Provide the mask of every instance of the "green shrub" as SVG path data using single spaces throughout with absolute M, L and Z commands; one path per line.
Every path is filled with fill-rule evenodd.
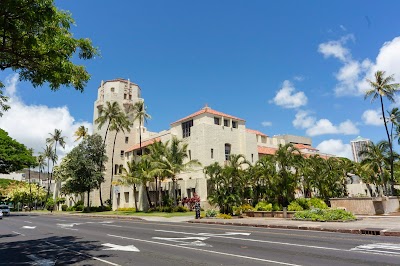
M 311 198 L 310 200 L 309 198 L 309 204 L 311 210 L 311 208 L 328 209 L 328 207 L 326 203 L 321 199 L 317 198 Z
M 218 214 L 217 218 L 226 219 L 230 219 L 233 217 L 231 215 L 227 214 Z
M 68 211 L 75 211 L 75 207 L 73 206 L 69 207 L 65 210 Z
M 310 209 L 309 200 L 310 199 L 304 198 L 297 198 L 295 201 L 298 205 L 302 207 L 303 210 L 307 210 Z
M 67 211 L 68 205 L 64 204 L 61 206 L 62 211 Z
M 355 220 L 356 218 L 353 214 L 344 210 L 338 209 L 324 209 L 314 208 L 314 209 L 296 212 L 294 215 L 294 219 L 302 220 L 323 221 L 331 221 L 344 220 L 342 221 L 351 220 Z
M 288 206 L 287 210 L 290 211 L 302 211 L 303 209 L 303 207 L 296 201 L 292 201 Z
M 47 202 L 46 203 L 46 209 L 50 211 L 54 210 L 54 207 L 55 203 L 53 199 L 52 198 L 48 198 Z
M 129 208 L 118 208 L 117 211 L 132 211 L 132 212 L 136 211 L 136 209 L 131 207 Z
M 73 206 L 75 207 L 75 211 L 83 211 L 84 207 L 84 205 L 75 205 L 77 206 Z
M 282 211 L 283 209 L 283 207 L 277 203 L 274 203 L 272 207 L 272 211 Z
M 206 217 L 216 217 L 217 215 L 217 211 L 213 209 L 209 209 L 207 210 L 206 211 Z
M 259 201 L 255 207 L 256 210 L 259 211 L 272 211 L 272 204 L 270 203 L 265 202 L 261 201 L 260 202 Z
M 174 209 L 172 209 L 174 208 L 170 206 L 166 206 L 164 207 L 163 207 L 161 211 L 163 212 L 172 213 Z
M 187 212 L 190 210 L 186 207 L 182 206 L 178 206 L 173 209 L 175 213 L 176 212 Z

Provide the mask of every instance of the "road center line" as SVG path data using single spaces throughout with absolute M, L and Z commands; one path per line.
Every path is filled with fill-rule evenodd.
M 332 250 L 339 251 L 344 251 L 348 252 L 349 250 L 335 248 L 316 246 L 306 245 L 302 244 L 298 244 L 282 242 L 270 241 L 264 240 L 260 240 L 244 238 L 240 238 L 227 236 L 217 235 L 208 234 L 207 236 L 214 237 L 230 239 L 245 241 L 255 242 L 266 243 L 284 245 L 302 247 L 318 249 Z M 154 230 L 159 232 L 176 233 L 190 235 L 200 235 L 196 233 L 181 232 L 177 231 L 159 230 Z
M 110 265 L 117 266 L 122 266 L 120 265 L 115 263 L 102 259 L 85 254 L 71 249 L 65 248 L 56 244 L 46 241 L 44 242 L 50 245 L 56 246 L 57 247 L 62 249 L 60 250 L 67 250 L 80 255 L 85 256 L 92 259 L 97 260 Z
M 221 252 L 211 250 L 207 250 L 196 248 L 166 243 L 147 240 L 133 238 L 127 237 L 108 234 L 106 235 L 109 236 L 118 238 L 131 240 L 148 243 L 161 245 L 174 247 L 193 250 L 209 253 L 228 256 L 241 258 L 246 259 L 265 262 L 291 266 L 300 266 L 302 265 L 282 262 L 264 259 L 260 258 L 245 256 L 240 255 Z

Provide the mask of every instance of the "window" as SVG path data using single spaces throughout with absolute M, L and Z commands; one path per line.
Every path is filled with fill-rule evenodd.
M 220 118 L 216 117 L 214 117 L 214 124 L 216 125 L 220 125 Z
M 224 120 L 224 126 L 229 127 L 229 120 L 225 119 Z
M 130 93 L 129 98 L 129 100 L 132 100 L 132 95 Z
M 214 157 L 214 151 L 215 150 L 211 149 L 211 159 L 215 158 Z
M 114 174 L 117 174 L 118 172 L 119 165 L 117 164 L 115 164 L 114 167 Z
M 232 121 L 232 128 L 237 128 L 237 121 Z
M 251 154 L 251 161 L 254 162 L 254 156 L 255 155 Z
M 190 135 L 190 129 L 193 125 L 193 120 L 192 120 L 182 123 L 182 132 L 183 138 L 189 137 Z
M 120 152 L 120 156 L 123 157 L 124 155 L 124 150 L 121 150 Z
M 129 192 L 124 192 L 125 203 L 129 203 Z
M 191 150 L 188 150 L 189 158 L 189 160 L 192 160 L 191 155 Z
M 231 145 L 227 143 L 225 145 L 225 159 L 227 162 L 230 158 L 231 150 Z
M 129 139 L 129 137 L 125 137 L 125 143 L 128 143 Z
M 122 174 L 123 167 L 122 163 L 120 166 L 119 164 L 119 174 Z
M 115 88 L 113 87 L 111 87 L 111 92 L 115 92 Z
M 127 94 L 124 94 L 124 99 L 127 99 Z

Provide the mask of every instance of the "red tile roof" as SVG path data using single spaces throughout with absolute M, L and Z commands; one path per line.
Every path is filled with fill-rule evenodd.
M 214 115 L 232 119 L 236 120 L 245 121 L 244 119 L 239 118 L 214 110 L 207 106 L 200 110 L 190 115 L 171 123 L 171 125 L 181 122 L 188 119 L 193 118 L 202 114 L 206 113 Z
M 158 137 L 156 138 L 150 139 L 142 142 L 142 143 L 141 147 L 143 148 L 152 144 L 155 142 L 158 142 L 162 140 Z M 140 147 L 139 143 L 134 145 L 125 152 L 128 152 L 140 149 Z
M 115 78 L 117 79 L 109 80 L 104 81 L 104 83 L 111 82 L 119 82 L 128 83 L 128 80 L 127 79 L 119 78 Z M 138 85 L 131 81 L 129 81 L 131 85 L 132 84 L 138 86 Z
M 267 147 L 261 146 L 257 146 L 258 150 L 258 154 L 263 154 L 274 155 L 278 149 L 277 148 Z
M 247 132 L 252 133 L 254 134 L 263 136 L 268 137 L 267 135 L 259 131 L 251 129 L 246 129 Z
M 302 149 L 306 149 L 315 151 L 319 151 L 317 149 L 309 145 L 301 144 L 294 144 L 295 147 L 301 150 Z

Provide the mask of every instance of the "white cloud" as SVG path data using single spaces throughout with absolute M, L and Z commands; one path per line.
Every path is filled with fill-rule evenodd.
M 381 119 L 382 115 L 380 111 L 374 110 L 367 110 L 362 114 L 362 118 L 363 122 L 367 125 L 379 126 L 383 126 L 383 120 Z
M 314 125 L 316 120 L 315 118 L 309 115 L 309 112 L 302 110 L 300 110 L 296 113 L 295 118 L 292 122 L 292 123 L 295 128 L 299 128 L 303 129 L 308 128 Z
M 338 82 L 335 88 L 335 94 L 338 96 L 350 95 L 357 96 L 363 95 L 370 87 L 366 79 L 374 80 L 374 73 L 379 70 L 386 71 L 386 75 L 394 75 L 396 81 L 400 82 L 400 72 L 397 70 L 400 69 L 400 36 L 395 38 L 389 42 L 385 42 L 380 49 L 375 61 L 374 62 L 367 58 L 366 59 L 357 61 L 352 59 L 350 51 L 344 46 L 347 41 L 343 41 L 347 38 L 346 36 L 341 39 L 336 41 L 330 41 L 319 45 L 318 51 L 323 54 L 325 58 L 334 57 L 340 60 L 344 64 L 335 75 Z
M 261 126 L 267 127 L 272 126 L 272 122 L 266 121 L 265 121 L 261 123 L 263 125 Z
M 59 156 L 59 160 L 76 145 L 74 133 L 79 126 L 83 125 L 88 128 L 88 132 L 92 132 L 92 124 L 85 121 L 79 122 L 74 119 L 66 106 L 53 108 L 43 105 L 26 105 L 17 95 L 18 75 L 11 75 L 6 80 L 5 94 L 10 98 L 9 104 L 11 108 L 0 118 L 0 127 L 8 132 L 9 136 L 15 139 L 29 148 L 34 148 L 34 155 L 42 151 L 46 144 L 46 138 L 49 138 L 49 133 L 53 133 L 55 128 L 62 130 L 62 135 L 66 137 L 66 145 L 65 149 L 58 147 L 57 152 Z
M 343 62 L 345 62 L 351 59 L 351 55 L 349 50 L 345 47 L 344 46 L 349 39 L 354 40 L 354 36 L 352 35 L 346 35 L 339 40 L 322 43 L 318 46 L 318 51 L 323 54 L 324 58 L 334 57 L 342 61 Z
M 277 93 L 273 100 L 274 103 L 279 106 L 286 108 L 297 108 L 306 105 L 308 100 L 306 96 L 303 91 L 295 92 L 296 91 L 293 85 L 290 81 L 286 80 L 285 80 L 282 87 Z
M 297 75 L 293 77 L 294 80 L 299 81 L 304 81 L 305 79 L 305 77 L 300 75 Z
M 347 28 L 343 25 L 338 26 L 344 31 L 347 31 Z
M 330 120 L 326 119 L 320 119 L 318 120 L 308 112 L 303 110 L 299 110 L 296 114 L 295 118 L 292 122 L 295 128 L 306 129 L 306 134 L 309 136 L 315 136 L 327 134 L 340 134 L 349 135 L 358 134 L 359 132 L 358 128 L 349 120 L 344 121 L 338 125 L 334 125 Z
M 345 144 L 339 139 L 330 139 L 328 140 L 322 141 L 316 148 L 322 152 L 324 153 L 333 154 L 340 157 L 345 157 L 351 159 L 353 159 L 352 155 L 351 146 L 350 144 Z

